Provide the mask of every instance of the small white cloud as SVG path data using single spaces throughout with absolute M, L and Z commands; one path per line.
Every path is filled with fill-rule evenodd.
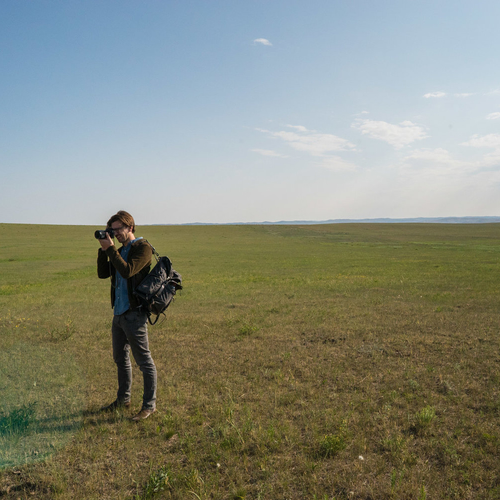
M 287 127 L 295 129 L 301 132 L 306 132 L 309 130 L 306 127 L 298 125 L 294 126 L 295 125 L 287 125 Z
M 427 137 L 423 128 L 414 124 L 410 121 L 403 121 L 398 125 L 392 124 L 382 121 L 377 121 L 365 119 L 358 119 L 351 127 L 361 131 L 363 135 L 367 135 L 370 137 L 384 141 L 392 145 L 395 149 L 399 149 L 417 140 L 421 140 Z
M 499 95 L 500 93 L 500 89 L 495 89 L 493 90 L 488 92 L 483 95 Z
M 272 150 L 258 149 L 252 149 L 251 151 L 255 152 L 264 156 L 272 157 L 287 158 L 289 157 L 285 155 L 283 155 Z
M 254 44 L 261 44 L 267 46 L 272 46 L 272 43 L 268 40 L 264 38 L 259 38 L 254 40 L 253 39 Z
M 443 97 L 447 95 L 445 92 L 437 91 L 438 92 L 433 92 L 425 94 L 423 97 L 426 98 L 439 98 Z
M 493 112 L 486 116 L 486 119 L 491 120 L 493 120 L 500 119 L 500 112 Z

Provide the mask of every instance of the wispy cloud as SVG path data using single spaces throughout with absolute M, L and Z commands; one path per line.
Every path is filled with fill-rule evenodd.
M 444 97 L 448 95 L 448 93 L 440 91 L 435 91 L 437 92 L 431 92 L 423 95 L 423 97 L 427 99 L 432 98 L 440 98 Z M 466 98 L 477 94 L 473 92 L 474 93 L 457 93 L 451 94 L 455 97 L 460 98 Z
M 478 148 L 492 148 L 496 150 L 500 150 L 500 134 L 489 134 L 484 136 L 480 136 L 475 133 L 468 142 L 461 143 L 461 145 L 473 147 Z
M 495 112 L 488 114 L 485 119 L 492 120 L 500 119 L 500 112 Z
M 410 121 L 403 121 L 398 125 L 392 124 L 382 121 L 377 121 L 365 119 L 357 119 L 352 127 L 358 130 L 363 134 L 376 139 L 384 141 L 392 145 L 395 149 L 399 149 L 415 141 L 423 139 L 427 136 L 423 128 L 414 124 Z
M 295 150 L 302 152 L 320 160 L 315 162 L 316 166 L 336 172 L 351 172 L 358 169 L 357 165 L 344 159 L 333 153 L 345 151 L 356 151 L 355 145 L 347 140 L 332 134 L 319 133 L 314 130 L 310 130 L 304 126 L 300 125 L 285 125 L 289 129 L 293 129 L 293 131 L 287 130 L 273 131 L 257 128 L 257 130 L 265 134 L 270 138 L 282 140 L 289 146 Z M 271 150 L 254 149 L 253 151 L 269 156 L 279 155 Z
M 287 127 L 292 128 L 298 131 L 303 132 L 308 132 L 308 129 L 306 127 L 298 125 L 287 125 Z
M 426 173 L 430 176 L 434 175 L 447 176 L 450 181 L 458 175 L 468 176 L 471 174 L 477 175 L 481 172 L 488 170 L 496 171 L 500 166 L 500 134 L 489 134 L 484 136 L 474 135 L 467 141 L 460 145 L 476 148 L 488 148 L 493 150 L 477 159 L 469 161 L 454 158 L 447 150 L 442 148 L 413 150 L 403 159 L 404 163 L 402 166 L 422 173 Z
M 464 161 L 461 155 L 457 158 L 444 148 L 436 149 L 422 149 L 411 151 L 395 169 L 392 196 L 398 197 L 400 203 L 413 204 L 416 210 L 421 210 L 431 206 L 438 207 L 444 212 L 450 211 L 450 206 L 466 212 L 471 208 L 475 209 L 483 203 L 485 207 L 491 203 L 493 191 L 492 186 L 496 185 L 500 179 L 500 173 L 493 163 L 493 155 L 488 155 L 476 160 Z
M 445 92 L 439 91 L 434 92 L 428 93 L 423 96 L 425 98 L 439 98 L 443 97 L 447 95 Z
M 370 114 L 369 113 L 369 111 L 364 110 L 358 113 L 354 113 L 353 116 L 358 117 L 366 115 Z
M 334 155 L 323 159 L 319 166 L 337 172 L 355 171 L 359 168 L 354 164 L 345 160 L 338 156 Z
M 314 156 L 323 156 L 334 151 L 342 151 L 355 150 L 355 146 L 347 140 L 331 134 L 312 133 L 302 126 L 291 126 L 302 133 L 286 131 L 273 132 L 268 130 L 260 129 L 256 129 L 272 137 L 278 138 L 286 142 L 290 146 L 296 150 L 306 152 Z
M 252 149 L 251 151 L 255 152 L 264 156 L 272 157 L 287 158 L 288 158 L 288 156 L 278 153 L 272 150 L 260 149 Z
M 450 175 L 463 174 L 475 171 L 479 168 L 479 164 L 472 162 L 468 162 L 455 159 L 446 149 L 440 148 L 434 149 L 423 149 L 415 150 L 403 158 L 404 161 L 407 167 L 416 168 L 420 172 L 426 172 L 430 175 Z
M 272 46 L 272 43 L 268 40 L 264 38 L 253 39 L 254 44 L 261 44 L 267 46 Z
M 477 148 L 486 148 L 493 149 L 493 151 L 485 155 L 480 162 L 480 167 L 495 168 L 495 169 L 500 168 L 500 134 L 488 134 L 482 137 L 476 134 L 471 137 L 469 141 L 462 143 L 461 145 Z
M 438 148 L 434 149 L 425 149 L 415 150 L 406 156 L 405 156 L 404 160 L 420 160 L 447 164 L 454 163 L 453 159 L 448 151 L 442 148 Z

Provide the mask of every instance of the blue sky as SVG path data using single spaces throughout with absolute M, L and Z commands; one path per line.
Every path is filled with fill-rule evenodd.
M 500 29 L 500 1 L 478 1 L 236 0 L 119 0 L 3 0 L 0 5 L 0 222 L 102 225 L 119 208 L 132 212 L 138 224 L 253 221 L 322 220 L 339 218 L 420 217 L 500 215 Z

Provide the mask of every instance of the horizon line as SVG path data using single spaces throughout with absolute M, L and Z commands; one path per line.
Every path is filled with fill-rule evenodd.
M 307 225 L 334 224 L 359 223 L 371 224 L 390 223 L 426 223 L 473 224 L 500 223 L 500 216 L 445 216 L 443 217 L 408 217 L 404 218 L 390 217 L 350 219 L 302 220 L 246 222 L 201 222 L 136 224 L 138 226 L 186 226 L 193 225 L 197 226 L 202 225 Z M 36 223 L 14 222 L 0 222 L 0 224 L 23 225 L 39 225 L 62 226 L 102 226 L 102 224 L 78 224 L 56 223 Z

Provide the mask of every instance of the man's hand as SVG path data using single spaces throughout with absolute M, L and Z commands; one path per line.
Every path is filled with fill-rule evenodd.
M 114 246 L 114 242 L 113 241 L 110 237 L 108 233 L 106 233 L 106 238 L 104 239 L 99 239 L 99 241 L 103 250 L 107 250 L 109 247 Z

